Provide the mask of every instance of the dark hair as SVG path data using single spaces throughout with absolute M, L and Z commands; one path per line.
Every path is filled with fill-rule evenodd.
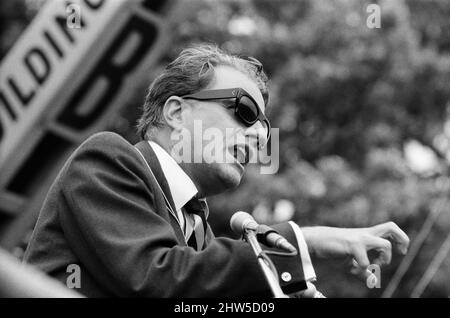
M 267 85 L 268 79 L 262 68 L 262 64 L 254 58 L 229 54 L 214 45 L 206 44 L 200 44 L 183 50 L 175 60 L 168 64 L 163 73 L 154 80 L 148 90 L 143 107 L 143 111 L 137 125 L 138 134 L 144 139 L 148 130 L 154 127 L 160 127 L 164 126 L 164 122 L 162 114 L 163 107 L 166 101 L 169 97 L 174 95 L 181 96 L 194 93 L 203 89 L 209 85 L 214 76 L 214 67 L 219 66 L 231 66 L 249 76 L 255 81 L 262 94 L 266 105 L 268 101 L 268 94 Z

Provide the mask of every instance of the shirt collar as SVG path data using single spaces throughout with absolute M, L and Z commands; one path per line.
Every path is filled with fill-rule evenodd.
M 149 141 L 150 145 L 154 151 L 162 169 L 165 177 L 167 181 L 176 209 L 179 210 L 194 196 L 199 192 L 190 177 L 183 171 L 179 165 L 163 148 L 153 141 Z

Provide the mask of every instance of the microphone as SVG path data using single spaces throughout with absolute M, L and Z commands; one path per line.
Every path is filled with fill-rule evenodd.
M 266 225 L 259 225 L 250 214 L 242 211 L 237 211 L 232 217 L 230 221 L 230 227 L 235 233 L 240 234 L 248 230 L 256 231 L 258 241 L 269 247 L 274 247 L 286 251 L 290 253 L 297 253 L 296 248 L 291 244 L 282 236 L 273 229 Z

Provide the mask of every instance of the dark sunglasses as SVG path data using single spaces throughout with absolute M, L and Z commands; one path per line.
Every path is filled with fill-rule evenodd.
M 211 100 L 230 99 L 234 98 L 235 100 L 234 105 L 226 108 L 230 108 L 233 107 L 235 115 L 248 127 L 254 125 L 259 120 L 267 132 L 267 140 L 269 140 L 271 131 L 271 127 L 268 119 L 260 109 L 258 105 L 251 95 L 241 88 L 231 88 L 229 89 L 219 89 L 202 91 L 192 94 L 181 96 L 185 99 L 191 99 L 203 101 Z

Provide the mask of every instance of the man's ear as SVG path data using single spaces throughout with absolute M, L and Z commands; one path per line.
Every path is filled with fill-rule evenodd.
M 184 120 L 182 114 L 184 107 L 182 98 L 175 96 L 170 96 L 166 101 L 163 108 L 163 116 L 168 126 L 175 130 L 180 130 L 183 126 Z

